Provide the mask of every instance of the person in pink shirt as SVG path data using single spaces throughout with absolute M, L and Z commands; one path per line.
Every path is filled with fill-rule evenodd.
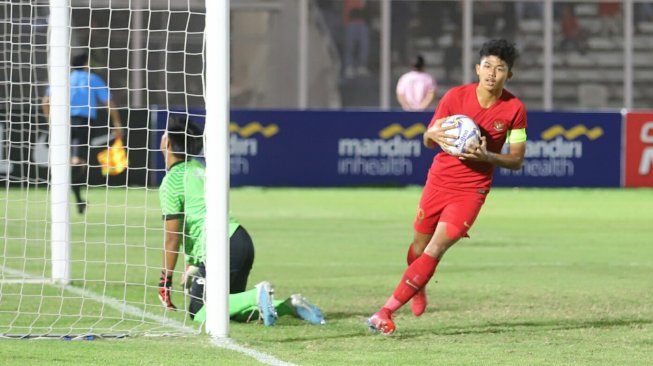
M 397 84 L 396 92 L 398 101 L 402 108 L 407 111 L 424 111 L 432 104 L 435 98 L 435 94 L 437 89 L 437 85 L 433 77 L 424 71 L 424 57 L 418 56 L 412 70 L 401 76 Z

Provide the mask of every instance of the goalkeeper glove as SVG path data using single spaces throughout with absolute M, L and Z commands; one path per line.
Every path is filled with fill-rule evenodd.
M 166 272 L 162 271 L 159 284 L 158 295 L 160 300 L 165 307 L 170 310 L 177 310 L 176 306 L 172 303 L 171 298 L 172 275 L 166 276 Z
M 184 289 L 185 294 L 189 295 L 193 280 L 194 277 L 198 277 L 199 275 L 199 267 L 191 265 L 186 265 L 186 268 L 184 273 L 182 276 L 180 284 Z

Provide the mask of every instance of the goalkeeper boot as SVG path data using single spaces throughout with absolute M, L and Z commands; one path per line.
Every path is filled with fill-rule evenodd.
M 393 333 L 396 329 L 395 325 L 392 319 L 392 313 L 385 309 L 381 309 L 369 318 L 366 323 L 370 332 L 375 333 L 379 333 L 385 335 L 389 335 Z
M 326 324 L 325 318 L 321 310 L 315 305 L 309 302 L 300 294 L 292 294 L 291 297 L 291 304 L 297 316 L 302 319 L 316 325 Z
M 425 288 L 421 288 L 415 295 L 412 299 L 411 303 L 411 307 L 412 311 L 415 316 L 421 316 L 425 312 L 427 305 L 427 300 Z
M 262 318 L 263 322 L 265 326 L 270 326 L 275 325 L 278 318 L 273 302 L 273 293 L 274 291 L 270 283 L 266 281 L 263 281 L 255 286 L 257 293 L 257 304 L 259 311 L 259 318 Z
M 76 207 L 77 205 L 77 210 L 80 215 L 82 215 L 85 213 L 87 206 L 87 202 L 83 200 L 84 201 L 77 202 Z

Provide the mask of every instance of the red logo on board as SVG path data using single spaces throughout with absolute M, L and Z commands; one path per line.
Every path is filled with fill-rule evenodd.
M 625 134 L 625 147 L 624 186 L 629 187 L 653 187 L 653 113 L 630 113 L 626 115 Z

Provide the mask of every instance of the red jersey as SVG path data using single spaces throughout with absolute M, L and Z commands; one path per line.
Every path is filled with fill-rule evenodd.
M 520 99 L 504 89 L 500 98 L 490 108 L 483 108 L 478 101 L 476 91 L 478 84 L 474 83 L 460 86 L 450 89 L 442 98 L 429 125 L 429 129 L 433 125 L 436 119 L 458 114 L 463 114 L 473 119 L 479 127 L 482 136 L 486 137 L 488 151 L 499 154 L 505 142 L 508 131 L 515 129 L 523 129 L 527 127 L 526 110 Z M 457 157 L 453 156 L 441 151 L 434 157 L 433 162 L 429 170 L 429 181 L 436 186 L 450 189 L 470 191 L 489 190 L 492 180 L 494 165 L 485 162 L 461 160 Z

